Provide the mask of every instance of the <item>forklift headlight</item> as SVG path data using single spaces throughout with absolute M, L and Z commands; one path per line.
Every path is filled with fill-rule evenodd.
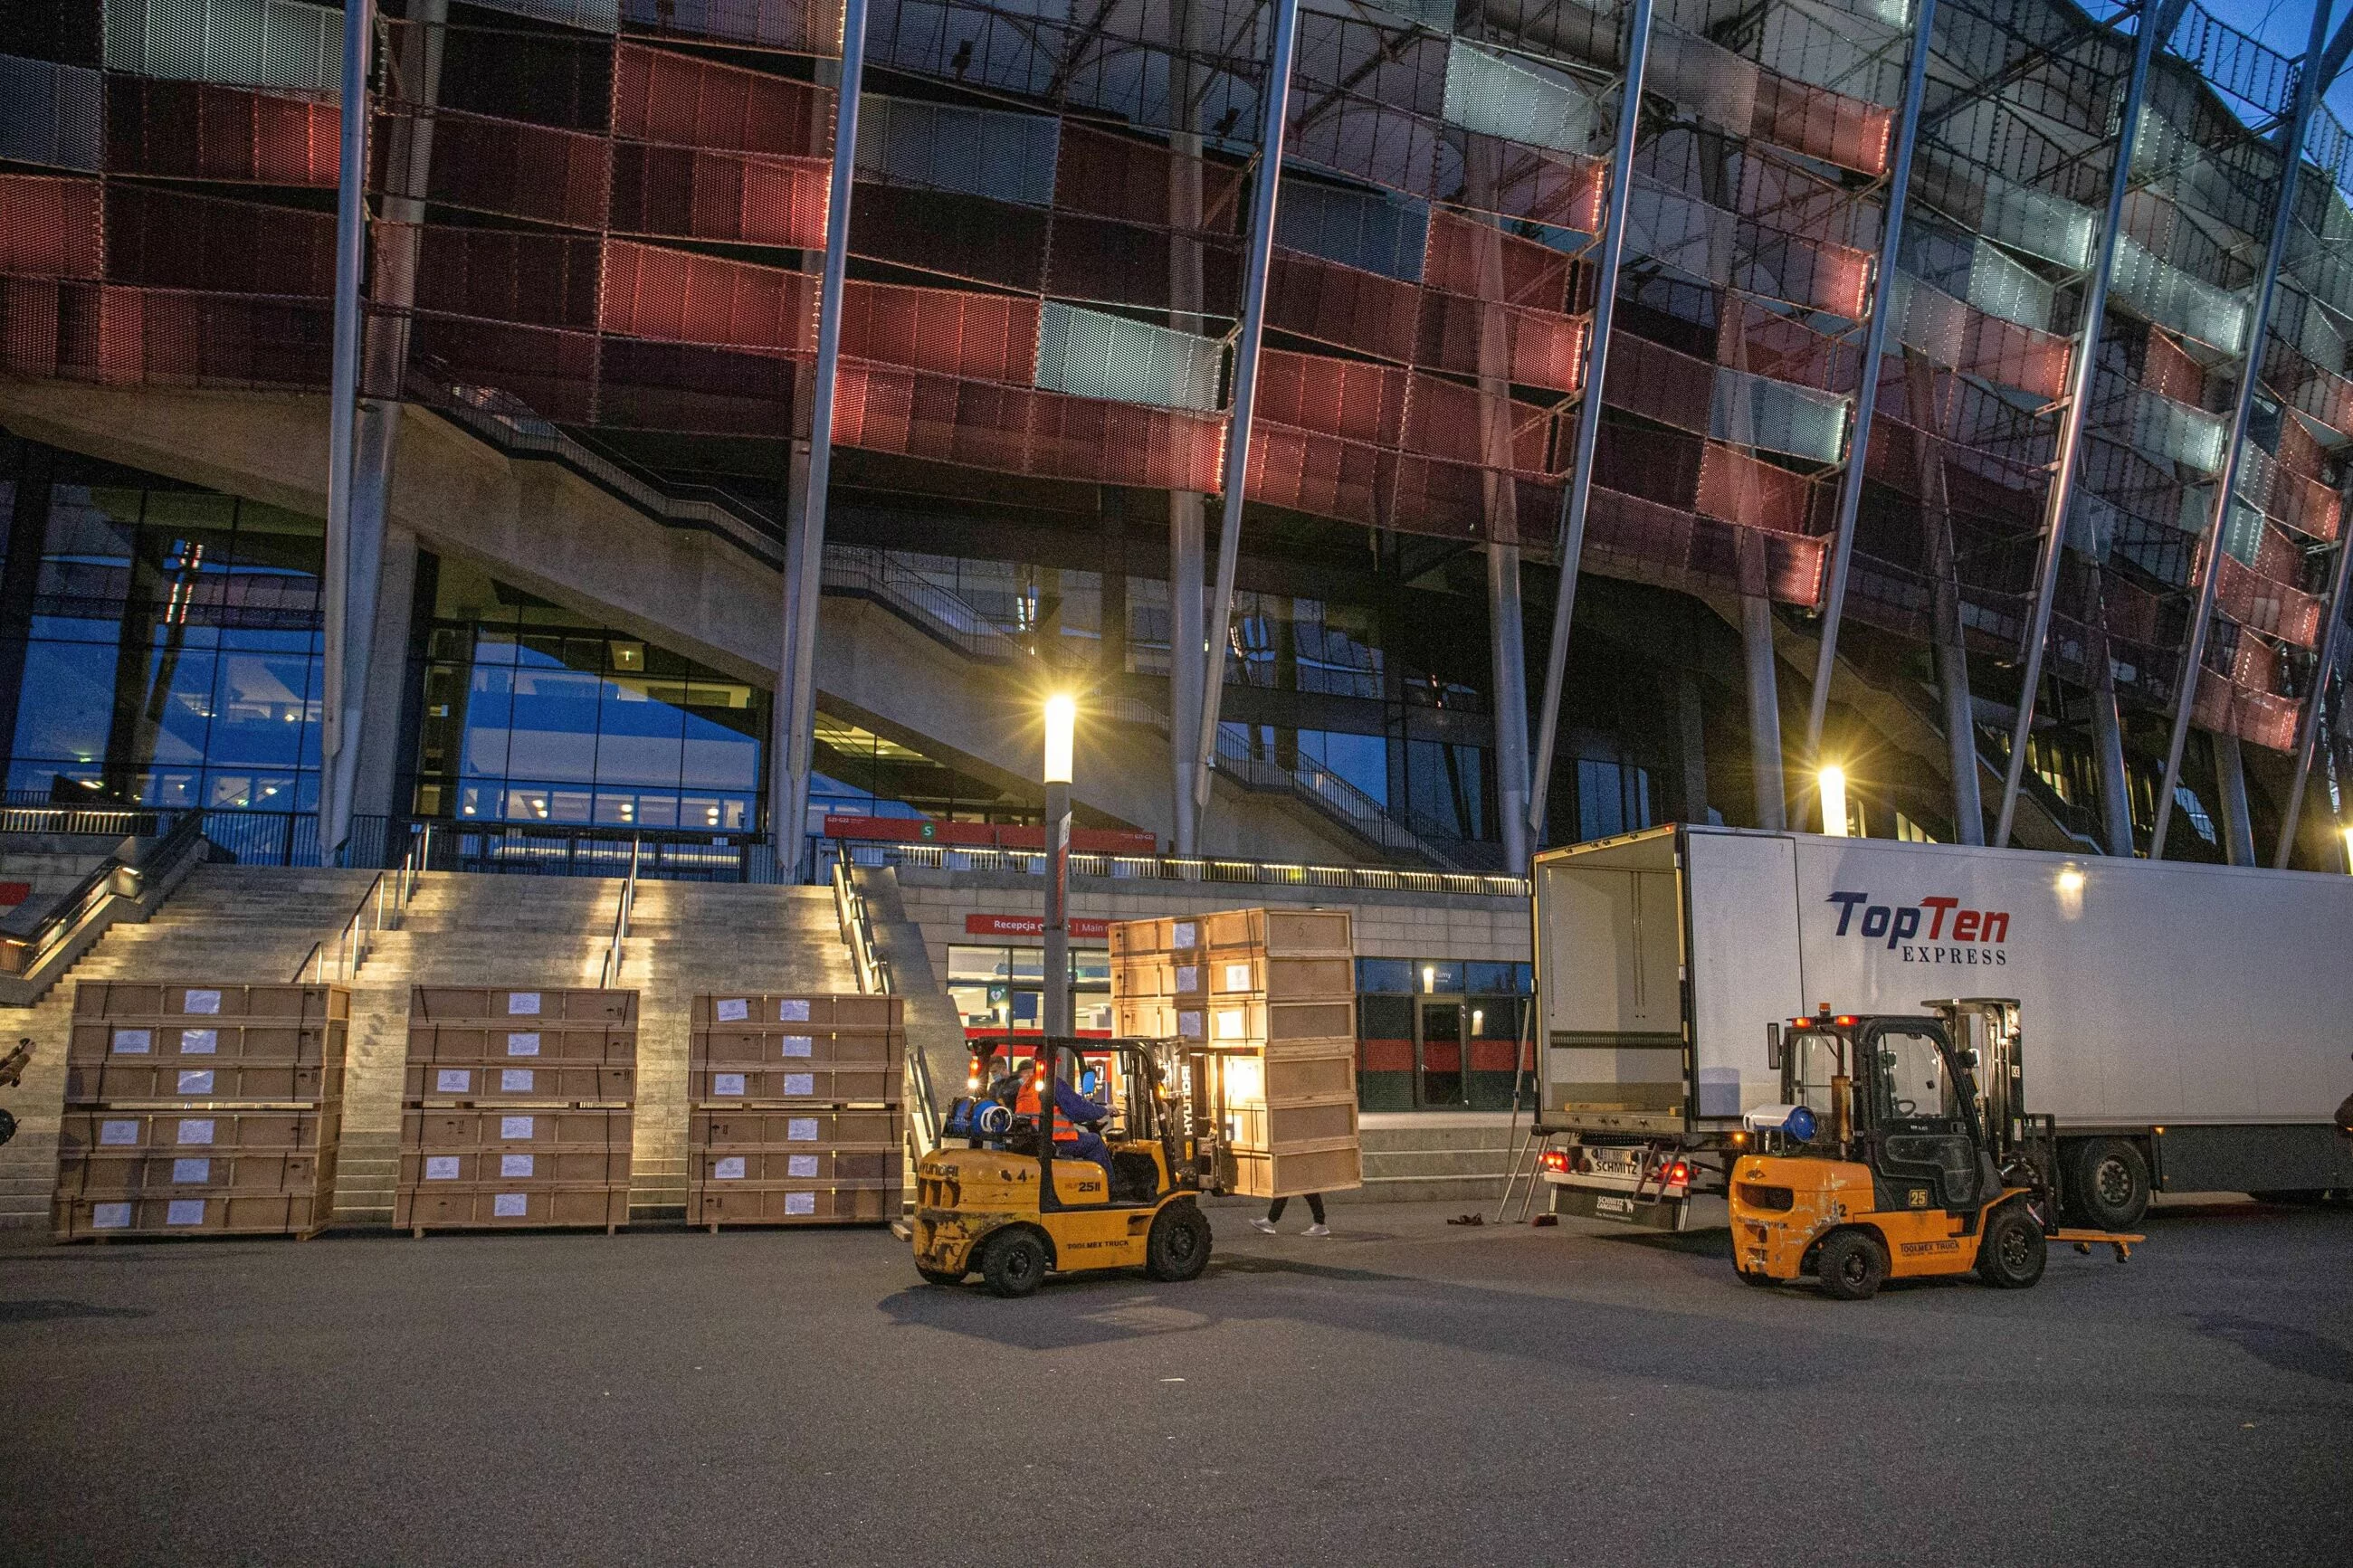
M 1799 1142 L 1811 1142 L 1817 1130 L 1817 1121 L 1812 1111 L 1803 1105 L 1794 1108 L 1783 1124 L 1783 1131 Z

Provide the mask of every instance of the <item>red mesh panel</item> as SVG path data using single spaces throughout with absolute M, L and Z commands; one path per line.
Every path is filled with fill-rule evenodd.
M 598 390 L 597 419 L 602 424 L 651 429 L 781 437 L 791 431 L 796 364 L 789 357 L 707 345 L 608 338 L 602 342 L 602 381 Z
M 58 374 L 119 386 L 204 384 L 307 389 L 325 384 L 332 344 L 331 308 L 323 302 L 256 299 L 111 286 L 62 285 L 58 293 Z
M 1165 230 L 1057 212 L 1051 219 L 1047 291 L 1064 300 L 1101 301 L 1168 310 L 1176 303 L 1170 284 L 1172 238 Z M 1230 316 L 1238 312 L 1241 252 L 1233 241 L 1217 240 L 1203 244 L 1203 310 L 1209 315 Z
M 1173 226 L 1171 191 L 1177 163 L 1186 160 L 1163 144 L 1090 128 L 1066 118 L 1060 126 L 1054 199 L 1056 209 L 1166 228 Z M 1239 234 L 1245 197 L 1240 168 L 1203 159 L 1197 160 L 1202 174 L 1201 229 L 1205 234 L 1229 237 Z
M 1050 215 L 1038 209 L 956 194 L 909 190 L 860 181 L 856 184 L 849 242 L 852 254 L 941 276 L 959 278 L 1032 293 L 1042 290 Z
M 1214 491 L 1218 487 L 1223 421 L 1208 416 L 1089 400 L 845 361 L 838 382 L 835 439 L 844 445 L 1006 471 L 1156 488 Z
M 2342 436 L 2353 437 L 2353 381 L 2320 367 L 2274 333 L 2266 346 L 2263 377 L 2278 394 L 2317 422 Z
M 50 379 L 58 374 L 60 285 L 52 280 L 0 277 L 0 367 L 13 374 Z
M 455 228 L 434 225 L 424 228 L 414 301 L 423 310 L 512 321 L 592 331 L 597 326 L 598 248 L 596 240 L 583 237 L 474 228 Z
M 2314 540 L 2327 542 L 2337 539 L 2339 529 L 2339 504 L 2337 493 L 2325 485 L 2281 465 L 2274 473 L 2266 509 L 2284 524 Z M 2283 419 L 2283 427 L 2294 426 L 2293 419 Z M 2288 444 L 2283 439 L 2283 451 Z
M 1838 165 L 1877 176 L 1886 171 L 1893 116 L 1890 110 L 1760 69 L 1750 134 Z
M 1715 365 L 1620 331 L 1610 340 L 1603 386 L 1604 403 L 1695 434 L 1707 435 L 1711 426 Z
M 1412 375 L 1402 445 L 1410 452 L 1461 463 L 1502 468 L 1507 465 L 1496 459 L 1508 455 L 1510 468 L 1526 474 L 1542 474 L 1546 465 L 1551 412 L 1436 377 Z M 1489 428 L 1493 421 L 1503 421 L 1503 430 Z
M 1270 422 L 1378 447 L 1396 447 L 1403 433 L 1408 381 L 1405 372 L 1384 366 L 1262 348 L 1252 424 Z
M 1430 212 L 1423 282 L 1426 287 L 1476 299 L 1492 299 L 1553 310 L 1565 309 L 1571 260 L 1565 255 L 1547 247 L 1441 209 Z
M 1714 592 L 1730 589 L 1764 594 L 1783 604 L 1811 605 L 1819 595 L 1824 542 L 1740 528 L 1597 486 L 1591 492 L 1582 563 L 1587 569 L 1685 591 Z
M 0 273 L 94 280 L 100 273 L 102 250 L 99 181 L 0 174 Z
M 613 146 L 612 226 L 617 232 L 677 236 L 803 248 L 822 248 L 830 165 L 819 161 L 765 159 L 619 142 Z
M 1379 500 L 1390 488 L 1383 483 L 1383 468 L 1394 471 L 1394 458 L 1375 446 L 1289 426 L 1261 416 L 1253 418 L 1248 497 L 1252 501 L 1377 527 L 1385 521 Z
M 970 379 L 1029 385 L 1034 378 L 1039 308 L 1036 300 L 951 289 L 906 287 L 852 280 L 846 287 L 842 321 L 842 353 L 854 358 Z
M 2244 625 L 2304 647 L 2316 647 L 2323 606 L 2317 598 L 2251 570 L 2226 553 L 2221 557 L 2215 600 L 2232 618 Z
M 2147 336 L 2141 380 L 2146 386 L 2179 402 L 2202 407 L 2204 404 L 2205 376 L 2201 367 L 2160 331 L 2151 330 Z
M 1710 442 L 1699 466 L 1697 511 L 1723 520 L 1791 534 L 1805 533 L 1817 509 L 1820 488 L 1804 476 L 1744 454 L 1729 447 Z
M 1480 132 L 1460 132 L 1467 160 L 1485 154 L 1497 172 L 1491 205 L 1494 212 L 1587 234 L 1597 233 L 1600 227 L 1608 165 L 1607 161 L 1516 143 Z
M 1316 258 L 1278 249 L 1271 258 L 1266 308 L 1266 324 L 1271 329 L 1402 363 L 1414 357 L 1420 292 L 1410 283 Z
M 2276 458 L 2283 468 L 2304 479 L 2317 482 L 2322 477 L 2326 454 L 2318 442 L 2295 418 L 2282 418 Z
M 605 269 L 599 320 L 607 331 L 643 338 L 814 353 L 816 334 L 816 279 L 805 274 L 610 239 L 605 245 Z
M 333 291 L 334 217 L 329 214 L 193 195 L 115 182 L 106 189 L 107 269 L 112 281 L 169 289 L 332 299 Z
M 1682 511 L 1693 510 L 1699 493 L 1705 444 L 1701 437 L 1683 432 L 1605 420 L 1599 430 L 1595 447 L 1594 481 L 1595 485 Z
M 437 202 L 584 228 L 604 227 L 607 211 L 608 159 L 614 144 L 602 136 L 445 111 L 435 114 L 435 146 L 428 194 Z M 387 116 L 379 116 L 376 147 L 385 143 Z
M 339 165 L 339 119 L 335 105 L 272 96 L 243 89 L 111 74 L 106 82 L 108 171 L 176 178 L 327 187 L 336 184 Z
M 1587 320 L 1425 290 L 1421 297 L 1420 330 L 1414 357 L 1418 363 L 1466 374 L 1495 375 L 1517 384 L 1574 392 L 1580 383 Z M 1494 343 L 1483 342 L 1484 332 L 1493 331 Z
M 586 423 L 595 416 L 592 401 L 597 369 L 596 340 L 589 334 L 417 312 L 413 320 L 409 347 L 416 363 L 440 370 L 458 381 L 491 386 L 516 396 L 547 419 Z M 370 386 L 372 395 L 389 395 L 385 388 Z
M 1793 317 L 1777 313 L 1740 295 L 1725 295 L 1717 331 L 1716 363 L 1782 381 L 1841 394 L 1852 391 L 1858 381 L 1859 346 L 1820 332 Z
M 2235 735 L 2245 741 L 2274 751 L 2288 752 L 2295 748 L 2299 708 L 2294 700 L 2235 685 L 2211 670 L 2201 670 L 2193 713 L 2194 721 L 2209 731 Z
M 818 85 L 737 68 L 624 39 L 617 46 L 614 58 L 613 127 L 616 135 L 635 140 L 775 155 L 829 159 L 835 93 Z
M 1754 293 L 1829 311 L 1850 321 L 1862 319 L 1874 260 L 1871 254 L 1759 224 L 1743 222 L 1737 226 L 1738 253 L 1732 269 L 1733 283 Z

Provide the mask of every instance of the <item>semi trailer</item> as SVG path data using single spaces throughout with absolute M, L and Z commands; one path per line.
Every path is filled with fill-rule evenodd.
M 2332 1112 L 2353 1081 L 2353 876 L 1680 825 L 1546 852 L 1533 866 L 1535 1130 L 1548 1140 L 1539 1166 L 1559 1212 L 1681 1230 L 1695 1196 L 1724 1194 L 1729 1163 L 1748 1144 L 1743 1113 L 1780 1097 L 1774 1030 L 1826 1006 L 1840 1014 L 1919 1014 L 1942 998 L 2014 998 L 2032 1094 L 2025 1111 L 2052 1119 L 2061 1202 L 2084 1222 L 2114 1229 L 2137 1222 L 2154 1192 L 2231 1191 L 2302 1202 L 2353 1195 L 2353 1148 L 2334 1132 Z

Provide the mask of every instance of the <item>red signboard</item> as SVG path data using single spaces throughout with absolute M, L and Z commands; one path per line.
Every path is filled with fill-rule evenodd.
M 1042 915 L 1026 915 L 990 913 L 976 913 L 965 916 L 965 932 L 971 936 L 1043 938 L 1044 923 Z M 1070 921 L 1070 934 L 1074 940 L 1107 941 L 1108 920 L 1072 917 Z

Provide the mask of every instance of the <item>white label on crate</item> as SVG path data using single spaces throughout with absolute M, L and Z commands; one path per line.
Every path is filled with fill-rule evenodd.
M 1217 1037 L 1221 1040 L 1240 1040 L 1246 1036 L 1247 1011 L 1238 1008 L 1220 1010 L 1216 1016 Z
M 213 1093 L 215 1075 L 213 1069 L 185 1069 L 177 1074 L 177 1093 L 184 1095 L 207 1095 Z
M 181 1031 L 180 1048 L 182 1054 L 217 1054 L 217 1030 L 213 1028 L 198 1029 L 185 1029 Z
M 149 1029 L 118 1028 L 112 1034 L 111 1050 L 117 1054 L 148 1054 L 152 1048 L 152 1035 Z
M 795 1035 L 783 1037 L 781 1055 L 786 1058 L 808 1058 L 812 1056 L 813 1048 L 812 1037 L 808 1036 Z
M 215 1121 L 209 1118 L 200 1119 L 190 1118 L 179 1120 L 176 1133 L 176 1143 L 193 1146 L 212 1144 L 215 1140 Z
M 745 1159 L 742 1156 L 728 1156 L 717 1160 L 713 1169 L 713 1180 L 743 1180 L 745 1173 Z
M 786 1194 L 785 1212 L 788 1215 L 814 1215 L 816 1194 L 809 1192 L 790 1192 Z
M 739 1073 L 718 1073 L 713 1075 L 712 1092 L 715 1096 L 726 1096 L 740 1097 L 745 1093 L 745 1075 Z
M 534 1079 L 533 1068 L 501 1068 L 501 1092 L 529 1092 L 533 1090 Z
M 201 1184 L 210 1181 L 210 1159 L 204 1157 L 174 1159 L 172 1181 L 175 1184 Z
M 809 1002 L 804 998 L 786 998 L 779 1000 L 778 1022 L 807 1022 L 810 1017 Z
M 506 1140 L 531 1139 L 534 1136 L 534 1119 L 530 1116 L 506 1116 L 501 1118 L 500 1137 Z
M 437 1092 L 467 1092 L 471 1085 L 470 1069 L 440 1068 L 437 1070 L 436 1084 Z
M 534 1174 L 535 1157 L 530 1153 L 501 1153 L 501 1169 L 500 1173 L 502 1178 L 528 1178 Z
M 460 1173 L 460 1158 L 457 1156 L 427 1156 L 426 1160 L 425 1179 L 435 1181 L 459 1179 Z
M 507 1013 L 511 1016 L 539 1016 L 541 1012 L 541 995 L 537 993 L 514 992 L 507 994 Z
M 216 1016 L 220 1012 L 222 993 L 216 989 L 189 989 L 185 992 L 183 1011 L 187 1015 Z
M 1244 992 L 1251 989 L 1251 965 L 1247 963 L 1225 964 L 1222 989 L 1229 992 Z
M 1177 1015 L 1177 1032 L 1182 1037 L 1198 1038 L 1202 1035 L 1202 1014 L 1198 1011 L 1180 1011 Z
M 816 1154 L 788 1154 L 787 1159 L 788 1165 L 787 1175 L 794 1178 L 815 1178 L 818 1173 L 819 1157 Z
M 520 1193 L 503 1193 L 493 1195 L 493 1217 L 526 1217 L 528 1213 L 528 1194 Z
M 787 1119 L 787 1141 L 798 1142 L 816 1141 L 818 1137 L 818 1119 L 812 1117 L 797 1117 Z
M 1196 991 L 1199 988 L 1198 965 L 1179 965 L 1176 970 L 1175 988 L 1180 993 Z
M 132 1205 L 128 1202 L 105 1202 L 93 1205 L 90 1225 L 93 1229 L 128 1228 L 132 1222 Z
M 1191 948 L 1198 945 L 1196 923 L 1191 921 L 1180 921 L 1172 923 L 1171 935 L 1171 945 L 1173 949 Z
M 747 1022 L 749 1015 L 748 1000 L 742 998 L 723 998 L 716 1002 L 716 1019 L 721 1022 Z
M 788 1073 L 784 1076 L 783 1093 L 788 1097 L 804 1097 L 815 1094 L 813 1073 Z
M 206 1203 L 205 1199 L 175 1199 L 168 1202 L 166 1222 L 168 1226 L 200 1226 L 205 1222 Z
M 507 1035 L 506 1054 L 512 1057 L 537 1057 L 541 1052 L 541 1035 L 536 1032 L 512 1032 Z
M 136 1145 L 138 1142 L 139 1122 L 129 1120 L 111 1120 L 101 1122 L 99 1142 L 102 1145 Z

